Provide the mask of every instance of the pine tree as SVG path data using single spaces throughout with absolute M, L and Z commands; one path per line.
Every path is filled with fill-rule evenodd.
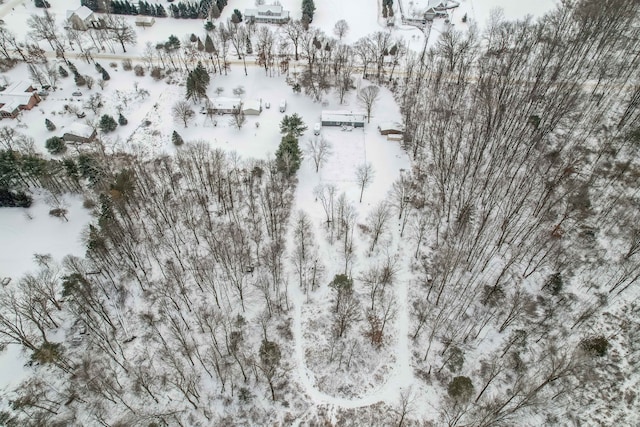
M 183 139 L 176 131 L 173 131 L 172 136 L 172 143 L 176 146 L 180 146 L 184 144 L 184 140 Z
M 120 113 L 119 115 L 118 122 L 120 126 L 123 126 L 128 124 L 128 120 Z
M 221 13 L 221 11 L 219 7 L 216 3 L 213 3 L 209 11 L 209 15 L 211 18 L 212 19 L 217 19 L 220 17 Z
M 117 128 L 117 124 L 113 117 L 105 114 L 101 118 L 99 126 L 102 132 L 105 133 L 111 132 L 115 130 Z
M 200 61 L 199 61 L 195 69 L 189 73 L 186 83 L 186 99 L 192 99 L 199 100 L 206 97 L 206 92 L 210 81 L 210 77 Z
M 52 154 L 55 155 L 64 153 L 67 149 L 65 141 L 59 137 L 55 136 L 48 139 L 45 144 L 46 149 Z
M 308 18 L 308 22 L 312 22 L 315 9 L 314 1 L 312 0 L 302 0 L 302 13 L 303 17 L 307 17 Z
M 287 176 L 291 176 L 295 174 L 299 168 L 302 158 L 302 153 L 299 147 L 297 138 L 292 134 L 288 132 L 282 139 L 278 149 L 275 154 L 277 163 L 279 170 L 286 174 Z
M 56 129 L 56 127 L 49 119 L 45 119 L 45 125 L 47 129 L 47 130 L 52 131 Z
M 69 74 L 67 70 L 61 66 L 60 65 L 58 71 L 61 77 L 65 78 L 69 76 Z

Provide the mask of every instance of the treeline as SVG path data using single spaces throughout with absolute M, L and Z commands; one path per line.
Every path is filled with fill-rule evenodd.
M 170 14 L 173 18 L 194 19 L 215 18 L 219 17 L 220 13 L 227 4 L 227 0 L 217 0 L 183 1 L 169 5 L 169 14 L 161 4 L 150 3 L 146 1 L 131 2 L 128 0 L 111 0 L 107 2 L 100 0 L 82 0 L 81 4 L 97 12 L 109 12 L 114 14 L 135 15 L 141 15 L 159 17 L 165 17 Z

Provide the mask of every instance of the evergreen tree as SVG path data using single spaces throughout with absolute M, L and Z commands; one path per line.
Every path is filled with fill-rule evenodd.
M 105 133 L 111 132 L 115 130 L 117 128 L 117 124 L 113 117 L 105 114 L 101 118 L 99 126 L 102 132 Z
M 243 18 L 241 13 L 238 9 L 234 9 L 232 17 L 232 23 L 234 20 L 234 16 L 236 17 L 238 22 L 236 23 L 242 22 Z
M 56 129 L 56 127 L 49 119 L 45 119 L 45 125 L 47 129 L 47 130 L 52 131 Z
M 58 71 L 61 77 L 65 78 L 69 76 L 69 74 L 67 70 L 61 66 L 59 66 Z
M 214 30 L 215 28 L 215 27 L 212 21 L 207 21 L 204 26 L 205 31 L 210 32 Z
M 176 146 L 180 146 L 184 144 L 184 141 L 182 137 L 174 130 L 172 134 L 172 143 Z
M 315 9 L 314 1 L 312 0 L 302 0 L 302 14 L 304 19 L 305 15 L 308 19 L 308 23 L 312 22 Z
M 279 170 L 288 176 L 291 176 L 295 174 L 299 168 L 302 158 L 302 153 L 299 147 L 298 140 L 293 134 L 287 133 L 282 139 L 278 149 L 275 154 L 278 167 Z
M 46 149 L 52 154 L 55 155 L 64 153 L 67 149 L 65 141 L 59 137 L 55 136 L 48 139 L 45 144 Z
M 200 61 L 199 61 L 195 69 L 189 73 L 186 83 L 186 99 L 192 99 L 199 100 L 206 97 L 206 92 L 210 81 L 210 77 Z
M 221 11 L 218 5 L 219 4 L 213 3 L 209 11 L 209 17 L 212 19 L 217 19 L 220 17 L 221 13 Z
M 123 126 L 128 124 L 128 120 L 120 113 L 119 115 L 118 122 L 119 125 Z
M 302 120 L 302 119 L 296 112 L 290 116 L 286 114 L 280 124 L 280 130 L 282 134 L 292 134 L 295 138 L 299 138 L 307 129 L 307 127 Z
M 247 35 L 245 39 L 246 43 L 246 54 L 248 55 L 252 55 L 253 53 L 252 45 L 250 37 Z

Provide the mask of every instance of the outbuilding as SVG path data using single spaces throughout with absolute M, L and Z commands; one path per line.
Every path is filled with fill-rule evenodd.
M 261 102 L 259 101 L 254 100 L 251 100 L 243 102 L 242 107 L 242 112 L 246 115 L 260 115 L 261 111 L 262 111 Z
M 155 18 L 150 16 L 138 16 L 135 21 L 135 25 L 141 27 L 152 27 L 155 23 Z
M 366 117 L 366 113 L 357 111 L 335 110 L 324 110 L 321 115 L 321 122 L 322 126 L 341 126 L 360 127 L 364 127 Z
M 88 143 L 93 141 L 96 137 L 97 133 L 96 129 L 95 129 L 90 126 L 75 122 L 77 123 L 73 123 L 66 128 L 62 138 L 65 142 L 72 143 Z
M 396 122 L 383 122 L 377 127 L 381 135 L 402 135 L 404 131 L 404 127 L 400 123 Z

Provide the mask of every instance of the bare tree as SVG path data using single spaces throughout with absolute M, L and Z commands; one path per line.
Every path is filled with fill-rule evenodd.
M 381 236 L 386 232 L 388 220 L 391 216 L 389 205 L 384 200 L 379 203 L 376 206 L 369 214 L 367 218 L 367 225 L 371 231 L 371 235 L 372 241 L 369 250 L 372 253 Z
M 239 130 L 241 129 L 246 122 L 246 118 L 245 114 L 242 110 L 238 110 L 240 111 L 234 113 L 229 122 Z
M 126 49 L 125 45 L 127 44 L 136 45 L 137 36 L 135 31 L 132 26 L 128 24 L 126 20 L 121 16 L 107 15 L 106 28 L 112 40 L 121 44 L 123 50 L 126 54 Z
M 370 123 L 371 112 L 373 107 L 375 103 L 378 99 L 380 90 L 378 86 L 371 85 L 361 89 L 358 93 L 358 100 L 363 106 L 366 110 L 368 123 Z
M 331 144 L 323 137 L 325 136 L 321 136 L 317 138 L 310 139 L 307 145 L 307 152 L 313 161 L 316 169 L 316 173 L 318 172 L 320 167 L 326 162 L 332 153 L 332 149 Z
M 103 106 L 103 99 L 101 94 L 99 93 L 93 93 L 89 98 L 85 104 L 84 107 L 90 109 L 96 116 L 100 110 Z
M 359 202 L 361 203 L 364 190 L 372 181 L 374 177 L 374 172 L 373 167 L 371 163 L 365 163 L 360 165 L 359 165 L 356 171 L 356 179 L 361 189 Z
M 173 105 L 172 110 L 175 119 L 183 122 L 185 128 L 187 128 L 190 121 L 194 118 L 195 114 L 194 110 L 192 109 L 190 104 L 186 101 L 178 101 Z
M 341 41 L 343 37 L 344 37 L 349 30 L 349 26 L 346 20 L 342 19 L 338 21 L 337 21 L 334 27 L 334 33 Z

